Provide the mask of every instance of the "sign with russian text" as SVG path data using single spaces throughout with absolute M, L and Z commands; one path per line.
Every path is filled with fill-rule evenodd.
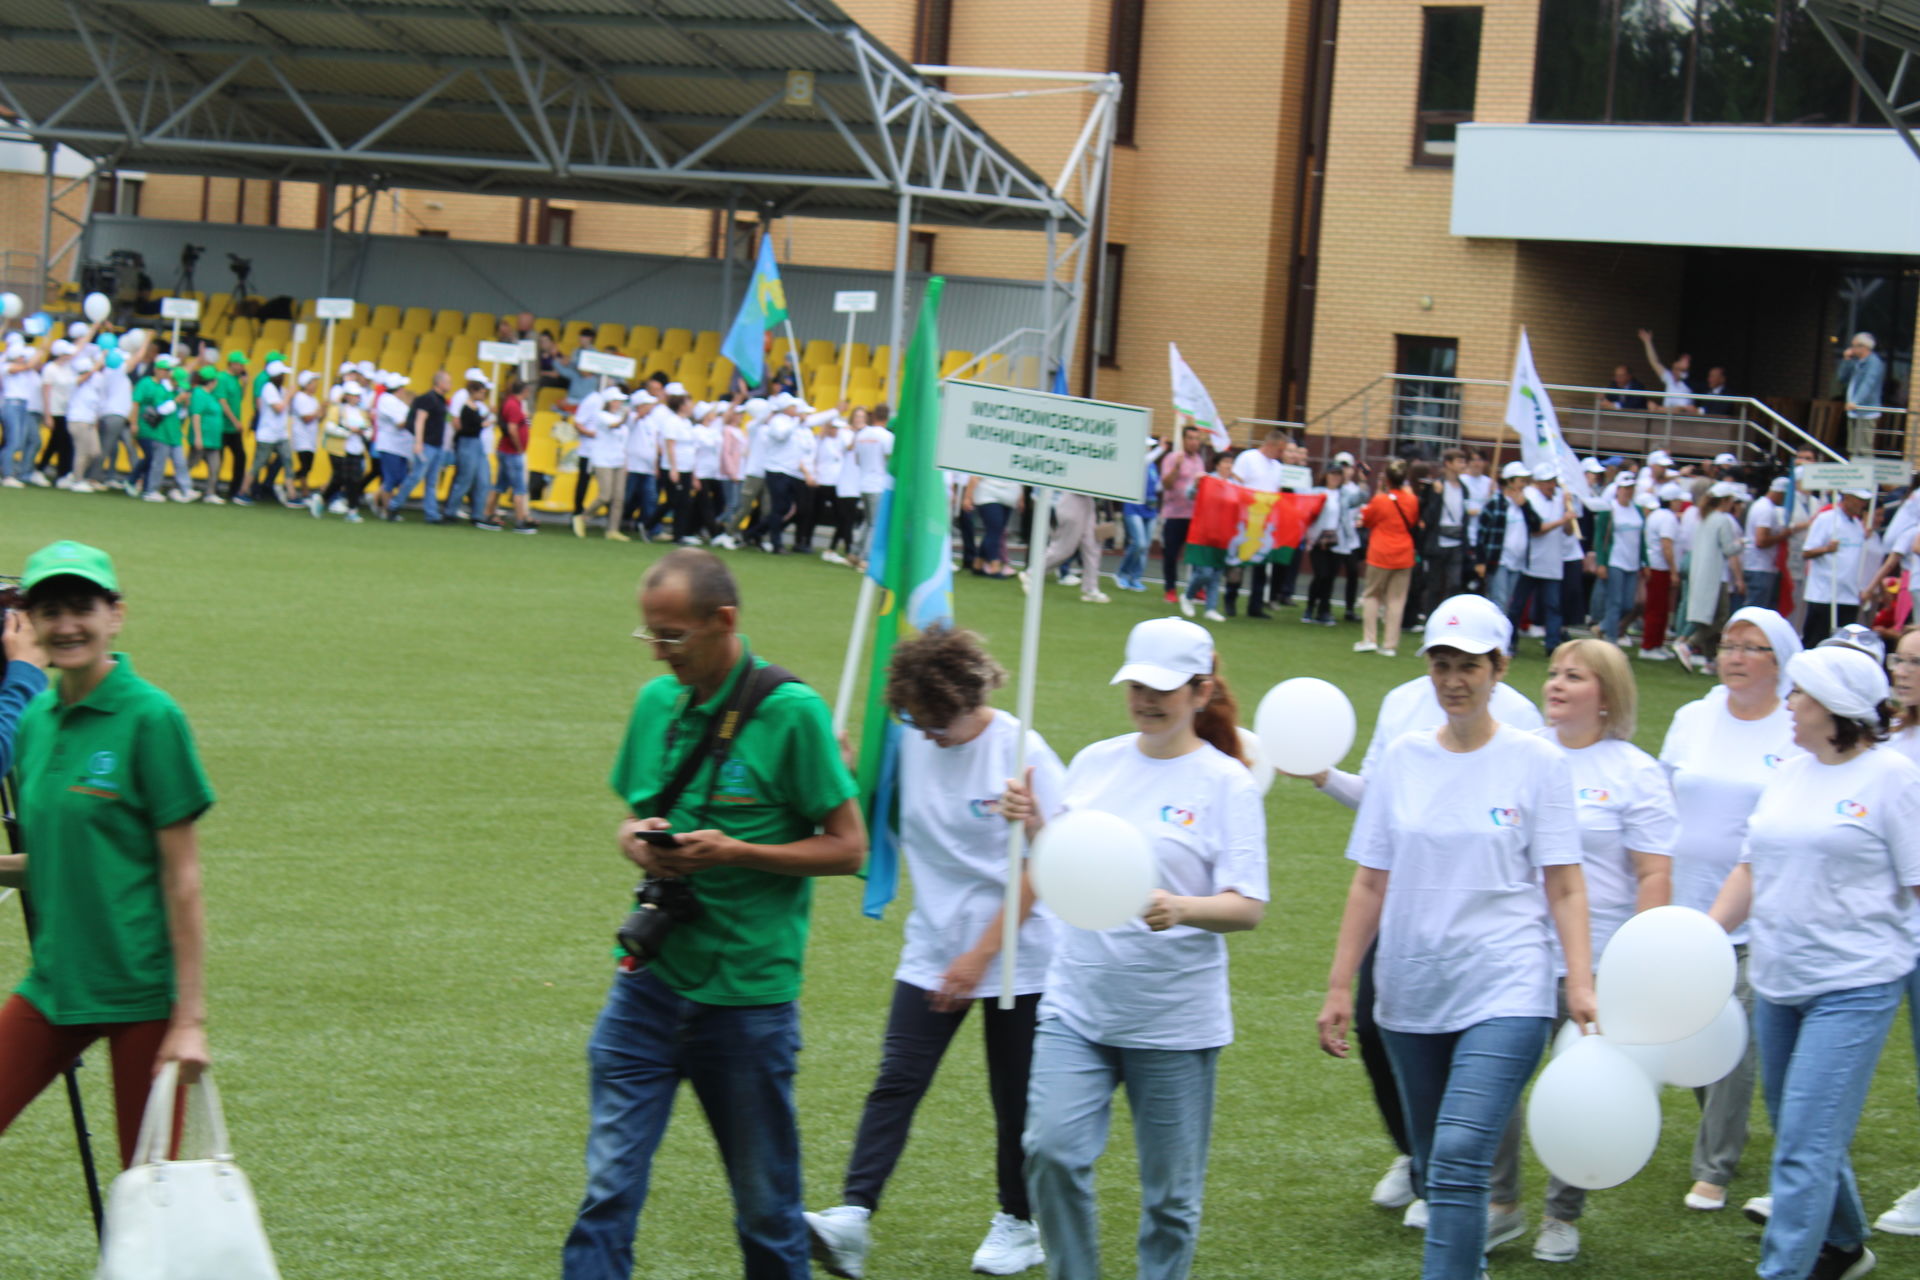
M 189 298 L 168 297 L 160 300 L 160 313 L 163 319 L 183 321 L 196 321 L 200 318 L 201 306 L 197 299 Z
M 477 355 L 481 362 L 503 364 L 517 364 L 520 359 L 520 344 L 516 342 L 483 341 L 478 344 Z
M 1799 471 L 1798 480 L 1804 488 L 1815 491 L 1870 490 L 1876 488 L 1874 463 L 1869 460 L 1855 462 L 1804 465 Z
M 595 351 L 584 351 L 579 354 L 576 363 L 581 372 L 623 379 L 632 378 L 637 370 L 636 358 Z
M 315 318 L 325 320 L 351 320 L 355 313 L 355 301 L 350 298 L 316 298 L 315 303 Z
M 949 378 L 941 384 L 941 409 L 937 464 L 945 469 L 1125 501 L 1141 501 L 1144 493 L 1146 443 L 1152 428 L 1151 409 Z

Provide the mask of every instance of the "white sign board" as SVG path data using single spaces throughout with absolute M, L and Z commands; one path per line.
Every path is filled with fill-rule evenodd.
M 836 291 L 834 298 L 834 309 L 836 313 L 868 313 L 877 310 L 878 296 L 876 291 Z
M 351 320 L 355 314 L 355 301 L 350 298 L 317 298 L 315 302 L 315 317 L 324 320 Z
M 307 342 L 310 337 L 310 328 L 306 323 L 295 324 L 293 331 L 293 340 L 296 346 Z
M 1308 493 L 1313 490 L 1312 473 L 1308 467 L 1289 464 L 1283 464 L 1280 469 L 1280 488 L 1284 491 L 1299 493 Z
M 1151 409 L 954 379 L 942 382 L 937 464 L 945 469 L 1126 501 L 1141 501 L 1144 493 L 1146 441 L 1152 430 Z
M 517 342 L 484 341 L 479 343 L 477 352 L 479 360 L 485 363 L 516 364 L 521 360 L 521 344 Z
M 200 318 L 201 308 L 199 301 L 192 298 L 169 298 L 160 299 L 160 313 L 163 319 L 182 321 L 196 321 Z
M 1799 482 L 1806 489 L 1816 491 L 1832 491 L 1854 489 L 1870 490 L 1876 488 L 1873 461 L 1843 463 L 1809 464 L 1800 469 Z
M 533 338 L 525 338 L 518 341 L 519 360 L 523 363 L 530 363 L 538 359 L 538 349 L 537 340 Z
M 577 357 L 576 365 L 584 373 L 596 374 L 625 379 L 633 377 L 637 370 L 637 364 L 634 358 L 593 351 L 584 351 Z
M 1873 463 L 1878 485 L 1882 488 L 1893 488 L 1905 485 L 1914 472 L 1904 460 L 1889 458 L 1876 458 Z

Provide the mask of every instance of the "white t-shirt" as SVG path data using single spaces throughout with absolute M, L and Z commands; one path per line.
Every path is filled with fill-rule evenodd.
M 0 368 L 7 369 L 0 377 L 0 398 L 24 400 L 32 413 L 40 412 L 39 399 L 41 384 L 41 374 L 35 353 L 29 348 L 9 346 L 0 356 Z M 14 361 L 24 362 L 25 367 L 17 371 L 10 369 Z
M 1692 505 L 1678 516 L 1678 534 L 1675 541 L 1675 550 L 1682 562 L 1690 567 L 1693 548 L 1698 535 L 1701 521 L 1700 506 Z
M 342 444 L 346 455 L 363 456 L 367 451 L 365 432 L 369 422 L 369 416 L 365 409 L 357 405 L 342 404 L 338 411 L 338 424 L 349 431 Z
M 1662 374 L 1662 380 L 1666 393 L 1666 403 L 1669 408 L 1692 408 L 1694 403 L 1691 397 L 1692 387 L 1668 370 Z
M 102 404 L 108 381 L 103 374 L 96 372 L 76 384 L 69 399 L 66 412 L 70 423 L 90 424 L 97 422 L 102 413 Z
M 1630 572 L 1638 572 L 1642 562 L 1642 542 L 1646 521 L 1642 512 L 1631 502 L 1624 506 L 1616 502 L 1607 508 L 1612 518 L 1612 541 L 1608 562 L 1609 568 Z
M 1496 497 L 1496 485 L 1494 477 L 1488 474 L 1477 475 L 1469 472 L 1461 474 L 1460 481 L 1467 493 L 1467 536 L 1469 544 L 1477 542 L 1481 515 Z
M 1679 821 L 1667 773 L 1658 761 L 1630 742 L 1605 738 L 1589 747 L 1565 751 L 1571 769 L 1588 899 L 1591 950 L 1595 965 L 1614 933 L 1635 914 L 1639 885 L 1632 852 L 1672 858 L 1679 833 Z M 1556 731 L 1549 726 L 1536 732 L 1558 745 Z
M 1392 743 L 1371 775 L 1348 846 L 1348 858 L 1389 875 L 1375 959 L 1376 1021 L 1384 1028 L 1407 1033 L 1448 1034 L 1497 1017 L 1555 1017 L 1557 1007 L 1554 929 L 1541 868 L 1582 862 L 1571 775 L 1565 752 L 1542 738 L 1503 723 L 1484 747 L 1466 754 L 1441 747 L 1437 731 L 1406 734 Z
M 390 391 L 381 391 L 374 404 L 375 433 L 375 452 L 411 456 L 414 445 L 412 434 L 406 428 L 409 409 L 406 403 Z
M 820 455 L 822 459 L 822 484 L 830 483 L 824 478 L 827 465 L 834 465 L 832 482 L 837 497 L 848 499 L 857 498 L 861 490 L 861 473 L 857 459 L 854 455 L 854 443 L 856 434 L 849 425 L 841 424 L 833 428 L 827 436 L 822 438 Z M 830 452 L 839 454 L 838 464 L 830 464 L 827 459 Z
M 56 416 L 67 416 L 69 404 L 77 378 L 69 359 L 56 359 L 48 363 L 42 370 L 42 386 L 49 413 Z
M 1673 904 L 1705 911 L 1709 910 L 1738 860 L 1755 804 L 1782 764 L 1804 752 L 1792 740 L 1791 718 L 1783 700 L 1770 715 L 1759 721 L 1737 721 L 1728 710 L 1724 686 L 1677 710 L 1658 757 L 1668 769 L 1681 823 L 1681 837 L 1675 849 Z M 1747 940 L 1745 927 L 1731 935 L 1736 944 Z
M 691 474 L 696 458 L 697 450 L 691 420 L 674 413 L 669 422 L 664 425 L 661 434 L 661 445 L 666 464 L 684 480 Z
M 1430 677 L 1423 674 L 1396 687 L 1383 697 L 1376 717 L 1375 726 L 1359 775 L 1331 769 L 1324 791 L 1350 808 L 1358 809 L 1367 778 L 1387 748 L 1406 733 L 1436 729 L 1447 721 Z M 1544 721 L 1539 711 L 1522 693 L 1503 681 L 1495 686 L 1488 708 L 1495 719 L 1529 733 L 1540 728 Z
M 1645 527 L 1645 535 L 1647 542 L 1647 566 L 1652 569 L 1665 571 L 1672 570 L 1675 566 L 1669 562 L 1663 540 L 1671 542 L 1676 556 L 1681 552 L 1679 517 L 1669 508 L 1662 506 L 1647 515 Z
M 599 412 L 595 424 L 598 434 L 583 441 L 582 447 L 591 465 L 597 469 L 622 469 L 626 466 L 628 417 L 623 416 L 616 422 L 610 423 L 606 420 L 609 413 L 623 413 L 625 406 L 618 396 L 610 398 Z
M 1750 506 L 1745 523 L 1745 549 L 1741 555 L 1741 563 L 1746 573 L 1771 573 L 1776 571 L 1778 544 L 1762 548 L 1758 534 L 1761 529 L 1784 529 L 1785 521 L 1781 509 L 1770 497 L 1762 496 Z
M 285 391 L 269 381 L 261 384 L 256 397 L 256 442 L 264 444 L 288 440 L 287 409 Z
M 855 437 L 854 452 L 861 476 L 860 492 L 864 495 L 884 493 L 892 487 L 892 478 L 888 471 L 888 461 L 894 445 L 894 434 L 886 427 L 870 425 L 859 430 Z
M 320 409 L 319 401 L 307 391 L 296 391 L 291 399 L 291 408 L 288 420 L 293 448 L 298 452 L 312 452 L 318 449 L 319 426 L 318 417 Z
M 1002 905 L 1007 864 L 1008 824 L 998 816 L 998 800 L 1013 772 L 1019 722 L 998 709 L 986 730 L 969 742 L 943 748 L 913 729 L 905 730 L 899 747 L 900 793 L 913 799 L 900 807 L 901 847 L 914 888 L 914 907 L 908 919 L 895 979 L 928 990 L 937 990 L 949 965 L 978 941 Z M 1044 991 L 1059 922 L 1038 904 L 1020 931 L 1014 995 Z M 1049 819 L 1061 812 L 1065 770 L 1058 757 L 1036 732 L 1027 734 L 1027 764 L 1032 767 L 1036 803 Z M 1001 994 L 1000 967 L 996 961 L 972 995 L 987 999 Z
M 1796 1003 L 1823 993 L 1903 980 L 1914 970 L 1919 949 L 1912 931 L 1915 886 L 1920 886 L 1920 767 L 1900 753 L 1874 747 L 1839 765 L 1825 765 L 1809 754 L 1784 763 L 1756 806 L 1742 858 L 1752 864 L 1754 887 L 1751 915 L 1750 979 L 1755 991 L 1771 1001 Z
M 811 439 L 811 433 L 802 428 L 798 416 L 782 411 L 769 418 L 766 428 L 768 439 L 764 460 L 766 470 L 769 475 L 779 474 L 798 479 L 804 476 L 804 447 Z
M 988 504 L 998 504 L 1013 508 L 1019 504 L 1022 487 L 1019 482 L 983 476 L 979 478 L 974 490 L 974 500 L 976 508 Z
M 658 471 L 660 452 L 660 422 L 656 415 L 660 410 L 656 407 L 643 415 L 630 420 L 627 433 L 625 466 L 629 473 L 651 475 Z
M 1808 531 L 1805 546 L 1819 548 L 1838 540 L 1838 548 L 1824 555 L 1807 559 L 1805 599 L 1810 602 L 1829 603 L 1856 603 L 1858 599 L 1857 580 L 1866 536 L 1861 521 L 1848 516 L 1837 504 L 1817 515 Z
M 1282 464 L 1276 459 L 1269 458 L 1257 448 L 1245 450 L 1235 457 L 1231 469 L 1231 475 L 1234 482 L 1252 489 L 1262 491 L 1277 491 L 1281 488 Z
M 1500 565 L 1512 569 L 1517 573 L 1525 570 L 1530 535 L 1520 506 L 1510 503 L 1503 529 L 1503 538 Z M 1507 498 L 1503 495 L 1498 501 L 1507 502 Z
M 1529 530 L 1529 543 L 1523 571 L 1529 577 L 1559 581 L 1563 576 L 1569 537 L 1564 527 L 1549 534 L 1539 535 Z M 1551 498 L 1532 485 L 1524 489 L 1524 500 L 1538 517 L 1542 526 L 1559 521 L 1566 513 L 1566 494 L 1557 487 Z M 1524 518 L 1518 511 L 1509 516 Z
M 694 460 L 693 469 L 695 477 L 702 480 L 715 481 L 720 480 L 720 463 L 721 429 L 717 423 L 700 423 L 691 426 L 689 433 L 694 447 Z
M 1263 903 L 1268 898 L 1264 809 L 1247 768 L 1208 744 L 1174 759 L 1157 759 L 1141 753 L 1135 733 L 1089 745 L 1075 757 L 1065 776 L 1065 808 L 1100 810 L 1126 819 L 1147 838 L 1155 859 L 1158 887 L 1177 896 L 1210 896 L 1230 890 Z M 1042 1018 L 1056 1016 L 1088 1040 L 1114 1047 L 1188 1050 L 1220 1047 L 1233 1040 L 1226 940 L 1219 934 L 1184 925 L 1154 933 L 1138 917 L 1103 933 L 1062 927 L 1039 1011 Z
M 104 369 L 96 374 L 96 379 L 105 381 L 105 386 L 101 392 L 100 414 L 102 419 L 109 417 L 131 418 L 133 412 L 131 380 L 124 366 L 119 369 Z

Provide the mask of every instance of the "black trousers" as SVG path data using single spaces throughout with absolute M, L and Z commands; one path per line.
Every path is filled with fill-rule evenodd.
M 904 1149 L 914 1112 L 930 1086 L 943 1056 L 968 1011 L 939 1012 L 930 1007 L 927 990 L 896 980 L 878 1076 L 866 1102 L 844 1182 L 844 1201 L 849 1204 L 876 1210 L 882 1192 Z M 1022 1138 L 1039 994 L 1017 996 L 1014 1010 L 1001 1011 L 996 1000 L 975 1000 L 982 1014 L 990 1096 L 996 1123 L 996 1174 L 1001 1211 L 1025 1222 L 1032 1219 L 1023 1172 Z
M 36 462 L 36 468 L 43 470 L 52 465 L 55 477 L 65 476 L 72 469 L 74 457 L 74 447 L 66 415 L 52 416 L 49 434 Z
M 226 496 L 230 499 L 241 495 L 246 476 L 248 459 L 244 434 L 236 431 L 228 431 L 223 434 L 222 447 L 227 465 Z M 218 468 L 210 478 L 218 481 Z
M 1165 591 L 1173 594 L 1177 589 L 1181 561 L 1190 526 L 1190 518 L 1167 518 L 1162 521 L 1163 567 Z
M 1427 552 L 1426 594 L 1418 611 L 1423 615 L 1432 613 L 1442 601 L 1461 592 L 1467 565 L 1467 550 L 1465 546 L 1441 547 L 1436 545 Z
M 803 509 L 797 520 L 796 550 L 810 550 L 813 544 L 816 530 L 821 522 L 831 524 L 834 517 L 833 505 L 836 499 L 833 488 L 819 485 L 803 486 Z
M 766 476 L 766 513 L 765 528 L 769 551 L 780 551 L 788 521 L 795 518 L 804 499 L 805 486 L 800 479 L 791 475 L 769 471 Z
M 1312 576 L 1308 589 L 1306 611 L 1308 617 L 1331 616 L 1331 602 L 1337 564 L 1340 558 L 1327 546 L 1316 544 L 1310 549 Z
M 1374 1019 L 1375 992 L 1374 971 L 1377 943 L 1368 949 L 1360 967 L 1354 1009 L 1354 1032 L 1374 1095 L 1375 1103 L 1395 1148 L 1403 1155 L 1412 1155 L 1406 1121 L 1397 1084 L 1383 1038 Z
M 573 516 L 582 515 L 585 504 L 585 499 L 593 477 L 593 468 L 584 455 L 584 449 L 581 455 L 576 458 L 577 476 L 573 499 Z
M 329 482 L 323 495 L 323 502 L 329 505 L 340 497 L 345 496 L 352 511 L 359 511 L 362 503 L 364 455 L 346 454 L 332 457 Z
M 695 536 L 695 531 L 691 529 L 691 474 L 686 472 L 680 472 L 677 481 L 664 472 L 660 479 L 660 490 L 655 519 L 658 525 L 669 513 L 672 518 L 672 536 L 677 539 Z
M 861 514 L 861 499 L 857 496 L 841 496 L 836 494 L 834 501 L 835 505 L 834 531 L 829 543 L 829 551 L 840 547 L 848 556 L 852 554 L 855 523 Z
M 1855 604 L 1839 604 L 1836 608 L 1824 602 L 1807 601 L 1802 633 L 1804 646 L 1813 648 L 1839 628 L 1852 624 L 1858 620 L 1859 605 Z M 1682 607 L 1676 611 L 1684 613 L 1684 594 L 1681 598 Z

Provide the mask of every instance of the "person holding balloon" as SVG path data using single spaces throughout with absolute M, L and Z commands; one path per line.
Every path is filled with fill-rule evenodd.
M 1492 696 L 1506 670 L 1507 629 L 1449 599 L 1430 615 L 1421 651 L 1447 720 L 1433 733 L 1409 733 L 1388 746 L 1367 784 L 1347 853 L 1356 866 L 1318 1026 L 1322 1049 L 1346 1057 L 1354 1014 L 1352 985 L 1363 956 L 1378 936 L 1375 1015 L 1399 1086 L 1419 1182 L 1429 1207 L 1422 1280 L 1472 1280 L 1480 1275 L 1489 1237 L 1489 1180 L 1499 1140 L 1546 1043 L 1556 1010 L 1554 937 L 1566 962 L 1565 1005 L 1580 1027 L 1597 1021 L 1581 849 L 1570 765 L 1557 745 L 1499 721 L 1489 712 Z
M 1048 911 L 1034 911 L 1030 885 L 1024 894 L 1012 1010 L 997 1007 L 1003 984 L 998 966 L 1009 832 L 997 798 L 1013 768 L 1022 727 L 1012 715 L 988 705 L 988 696 L 1005 681 L 1005 672 L 971 632 L 937 627 L 898 645 L 889 664 L 885 695 L 906 728 L 899 751 L 900 846 L 916 890 L 897 969 L 878 1077 L 868 1094 L 844 1181 L 842 1204 L 805 1217 L 831 1274 L 860 1277 L 870 1245 L 870 1220 L 905 1146 L 912 1118 L 971 1005 L 979 1001 L 985 1037 L 988 1085 L 996 1122 L 999 1211 L 971 1264 L 976 1272 L 1012 1275 L 1044 1261 L 1024 1176 L 1022 1151 L 1035 1023 L 1053 946 L 1055 921 Z M 1058 814 L 1065 769 L 1043 739 L 1029 729 L 1027 736 L 1028 785 L 1043 816 Z
M 8 332 L 4 350 L 0 352 L 0 487 L 23 488 L 37 475 L 32 466 L 38 436 L 34 426 L 34 415 L 41 400 L 39 354 L 19 332 Z
M 1681 825 L 1673 867 L 1673 903 L 1701 911 L 1709 911 L 1738 860 L 1753 808 L 1782 763 L 1799 754 L 1785 702 L 1790 685 L 1784 668 L 1802 648 L 1799 635 L 1785 618 L 1773 610 L 1750 606 L 1733 612 L 1722 633 L 1716 672 L 1720 684 L 1702 698 L 1678 708 L 1658 756 L 1669 772 Z M 1690 1162 L 1694 1182 L 1682 1201 L 1687 1208 L 1708 1213 L 1723 1209 L 1747 1141 L 1757 1053 L 1752 1043 L 1737 1068 L 1719 1082 L 1694 1091 L 1702 1114 Z M 1753 1000 L 1747 978 L 1747 933 L 1740 928 L 1731 934 L 1737 958 L 1736 996 L 1750 1012 Z M 1755 1209 L 1764 1216 L 1764 1197 Z
M 1771 1202 L 1757 1274 L 1765 1280 L 1854 1280 L 1876 1265 L 1848 1152 L 1886 1038 L 1920 954 L 1911 925 L 1920 882 L 1920 766 L 1899 751 L 1877 749 L 1889 730 L 1888 679 L 1873 658 L 1848 646 L 1807 649 L 1787 662 L 1793 735 L 1803 754 L 1782 763 L 1753 810 L 1741 855 L 1710 912 L 1729 932 L 1749 923 L 1754 1037 L 1759 1043 L 1765 1101 L 1775 1134 L 1770 1186 Z
M 1599 956 L 1621 926 L 1635 914 L 1671 902 L 1672 860 L 1680 826 L 1671 789 L 1662 765 L 1631 742 L 1636 726 L 1637 688 L 1626 652 L 1610 641 L 1590 638 L 1566 641 L 1552 654 L 1543 693 L 1548 725 L 1536 733 L 1563 749 L 1571 769 L 1587 896 L 1591 954 Z M 1545 1215 L 1532 1252 L 1541 1261 L 1568 1262 L 1578 1256 L 1581 1241 L 1576 1224 L 1583 1211 L 1586 1191 L 1552 1176 L 1549 1181 Z M 1516 1117 L 1501 1147 L 1494 1174 L 1495 1201 L 1519 1196 L 1519 1128 Z
M 97 376 L 100 382 L 98 428 L 100 451 L 87 480 L 97 488 L 106 488 L 123 483 L 117 480 L 118 460 L 124 448 L 131 473 L 136 448 L 131 433 L 131 421 L 133 414 L 133 382 L 128 373 L 128 356 L 111 334 L 102 334 L 99 341 L 104 351 L 101 369 Z M 131 483 L 125 483 L 124 489 L 131 494 Z
M 1115 1090 L 1125 1084 L 1133 1121 L 1142 1195 L 1137 1274 L 1141 1280 L 1178 1280 L 1189 1275 L 1200 1223 L 1219 1052 L 1234 1036 L 1224 934 L 1257 927 L 1268 899 L 1265 813 L 1240 751 L 1233 698 L 1220 676 L 1208 631 L 1187 620 L 1164 617 L 1134 626 L 1113 684 L 1122 686 L 1137 732 L 1092 744 L 1076 755 L 1066 774 L 1060 829 L 1069 832 L 1078 816 L 1098 816 L 1150 848 L 1154 888 L 1139 914 L 1104 930 L 1063 929 L 1040 1002 L 1024 1140 L 1027 1183 L 1046 1247 L 1051 1280 L 1094 1280 L 1101 1275 L 1092 1168 L 1105 1147 Z M 1012 780 L 1000 800 L 1001 815 L 1043 838 L 1034 857 L 1038 877 L 1052 851 L 1043 811 L 1025 781 Z

